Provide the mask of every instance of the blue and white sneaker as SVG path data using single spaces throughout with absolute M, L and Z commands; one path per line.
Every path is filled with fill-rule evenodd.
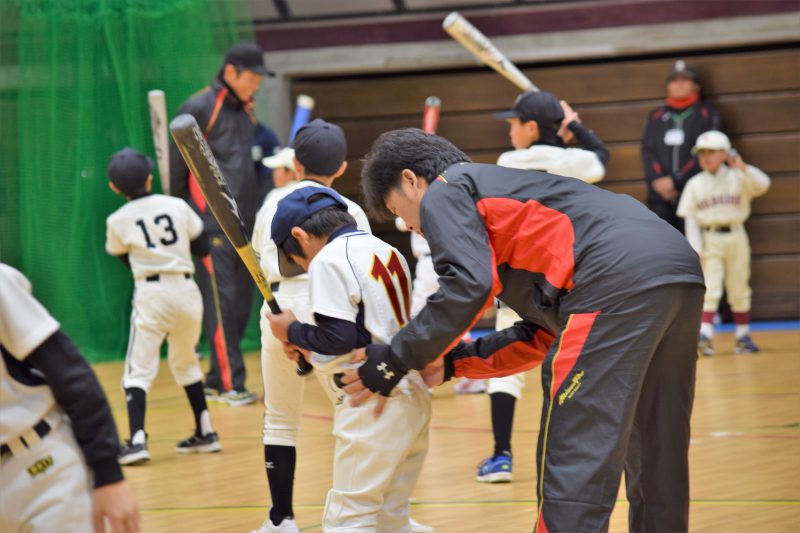
M 479 465 L 476 479 L 478 482 L 491 483 L 510 483 L 512 480 L 512 457 L 508 454 L 504 453 L 502 454 L 490 457 L 485 460 Z

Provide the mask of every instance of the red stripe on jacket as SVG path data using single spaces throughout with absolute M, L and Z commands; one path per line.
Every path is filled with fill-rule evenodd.
M 477 207 L 484 221 L 495 256 L 495 265 L 507 263 L 510 267 L 543 274 L 548 282 L 555 288 L 570 290 L 574 287 L 573 278 L 575 264 L 573 251 L 575 238 L 572 223 L 568 216 L 556 210 L 549 208 L 534 200 L 523 202 L 508 198 L 487 198 L 477 201 Z

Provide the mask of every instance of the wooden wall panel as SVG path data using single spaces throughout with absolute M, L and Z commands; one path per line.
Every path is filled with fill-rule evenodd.
M 784 49 L 700 54 L 689 58 L 689 63 L 701 72 L 705 94 L 721 113 L 725 129 L 745 160 L 773 176 L 772 190 L 754 202 L 752 218 L 748 223 L 753 252 L 754 317 L 772 318 L 800 316 L 800 169 L 800 47 L 788 43 Z M 492 113 L 509 108 L 518 93 L 514 87 L 491 71 L 441 71 L 404 74 L 378 73 L 372 76 L 296 80 L 292 92 L 312 94 L 318 103 L 314 114 L 341 124 L 348 136 L 349 168 L 336 185 L 341 192 L 358 200 L 361 160 L 376 137 L 386 130 L 420 125 L 423 100 L 429 95 L 438 95 L 444 102 L 438 131 L 470 155 L 476 162 L 494 163 L 500 153 L 510 148 L 507 124 L 493 118 Z M 640 140 L 647 114 L 662 102 L 665 76 L 677 57 L 621 59 L 581 64 L 533 66 L 522 69 L 538 85 L 569 101 L 587 124 L 606 142 L 611 154 L 603 187 L 644 201 L 646 190 L 640 161 Z M 407 235 L 397 233 L 390 223 L 375 223 L 375 232 L 410 255 Z

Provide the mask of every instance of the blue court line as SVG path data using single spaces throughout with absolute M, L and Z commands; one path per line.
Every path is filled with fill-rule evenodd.
M 784 320 L 780 321 L 760 321 L 752 322 L 749 329 L 753 332 L 788 331 L 796 331 L 800 330 L 800 320 Z M 720 324 L 715 326 L 715 332 L 728 333 L 733 333 L 735 330 L 735 324 L 731 323 Z M 479 338 L 496 331 L 492 329 L 474 329 L 469 334 L 474 338 Z

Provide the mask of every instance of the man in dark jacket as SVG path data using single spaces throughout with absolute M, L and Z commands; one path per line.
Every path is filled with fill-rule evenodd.
M 701 98 L 699 76 L 680 59 L 675 64 L 667 79 L 667 96 L 665 104 L 655 109 L 649 114 L 643 137 L 641 152 L 644 171 L 648 186 L 647 206 L 660 217 L 680 231 L 684 231 L 683 220 L 676 215 L 679 197 L 687 181 L 701 170 L 696 159 L 690 152 L 700 134 L 710 130 L 719 130 L 721 126 L 720 116 L 713 106 Z
M 689 486 L 688 465 L 689 425 L 694 389 L 696 346 L 704 289 L 698 258 L 685 239 L 635 200 L 563 176 L 470 163 L 468 157 L 445 139 L 413 129 L 390 131 L 376 140 L 363 166 L 362 185 L 368 207 L 377 215 L 401 217 L 410 229 L 423 233 L 429 243 L 440 287 L 419 313 L 387 345 L 366 347 L 367 362 L 343 378 L 352 403 L 358 405 L 377 392 L 385 396 L 410 369 L 425 370 L 429 384 L 435 382 L 428 365 L 444 354 L 446 373 L 476 378 L 508 375 L 541 364 L 544 399 L 538 450 L 538 531 L 606 531 L 628 452 L 637 445 L 640 499 L 631 516 L 632 531 L 686 531 L 688 527 Z M 523 319 L 511 327 L 470 343 L 458 343 L 496 296 Z
M 201 215 L 211 246 L 211 254 L 197 268 L 197 280 L 203 296 L 205 337 L 211 349 L 211 368 L 206 377 L 207 394 L 213 396 L 221 392 L 221 398 L 230 405 L 252 404 L 258 397 L 245 389 L 245 369 L 240 346 L 249 318 L 254 285 L 246 268 L 208 208 L 201 192 L 174 143 L 170 143 L 171 189 L 173 195 L 183 198 Z M 189 113 L 195 117 L 206 138 L 235 199 L 248 231 L 252 231 L 255 215 L 258 208 L 259 190 L 252 153 L 256 122 L 252 111 L 254 94 L 258 90 L 263 76 L 272 74 L 265 68 L 262 49 L 251 43 L 239 43 L 228 50 L 219 73 L 210 85 L 192 97 L 180 107 L 179 113 Z

